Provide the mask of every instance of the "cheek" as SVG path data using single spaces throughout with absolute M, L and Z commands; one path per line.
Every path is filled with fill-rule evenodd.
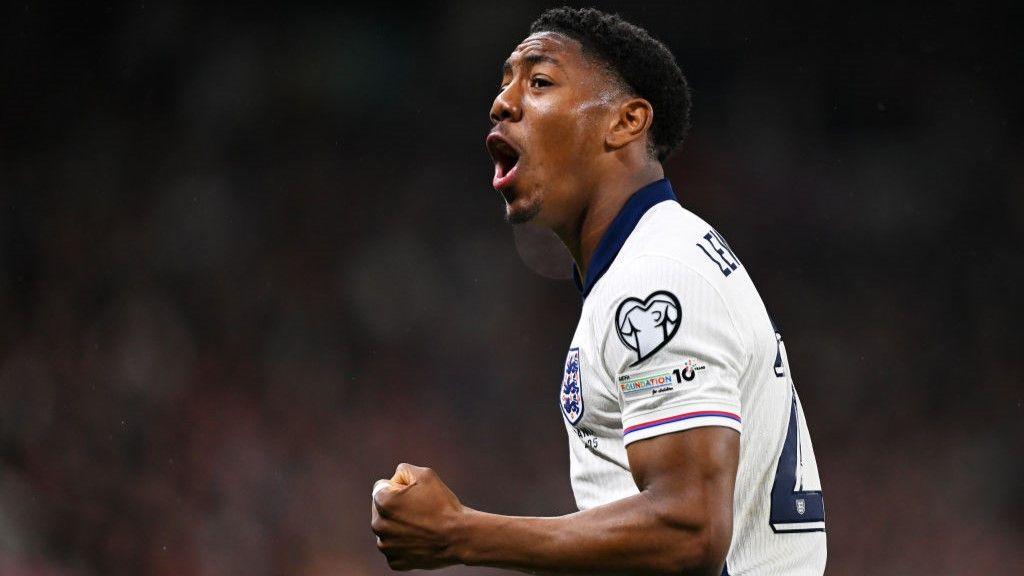
M 538 161 L 545 164 L 566 159 L 581 160 L 581 153 L 592 150 L 600 141 L 600 137 L 595 128 L 594 116 L 591 111 L 576 107 L 553 104 L 536 110 L 536 124 L 533 131 L 533 140 L 542 156 Z
M 580 137 L 588 148 L 597 149 L 603 148 L 605 132 L 608 123 L 607 106 L 603 101 L 590 100 L 577 106 L 573 111 L 576 126 Z

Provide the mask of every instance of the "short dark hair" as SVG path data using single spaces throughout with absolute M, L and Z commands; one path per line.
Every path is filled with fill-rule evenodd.
M 579 41 L 585 54 L 595 57 L 608 67 L 634 95 L 646 99 L 654 109 L 654 120 L 651 130 L 652 153 L 663 163 L 684 138 L 689 127 L 691 102 L 688 84 L 674 57 L 666 46 L 643 29 L 624 20 L 618 14 L 609 14 L 593 8 L 560 7 L 547 10 L 531 24 L 530 33 L 555 32 Z

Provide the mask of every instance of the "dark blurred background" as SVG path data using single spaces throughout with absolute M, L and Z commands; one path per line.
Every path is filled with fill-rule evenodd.
M 8 4 L 0 28 L 0 569 L 3 575 L 374 575 L 388 573 L 368 527 L 370 486 L 402 460 L 433 467 L 473 507 L 509 514 L 550 515 L 573 511 L 565 434 L 554 397 L 581 300 L 571 283 L 545 278 L 523 262 L 491 182 L 492 167 L 482 144 L 501 65 L 545 3 L 440 3 L 415 9 L 398 4 L 234 9 L 159 3 L 20 3 Z M 783 331 L 816 446 L 828 507 L 830 574 L 1007 574 L 1024 572 L 1021 245 L 1024 214 L 1019 26 L 1006 6 L 941 1 L 913 9 L 839 2 L 761 7 L 717 3 L 596 3 L 646 27 L 672 49 L 695 89 L 694 129 L 666 168 L 684 205 L 714 223 L 740 255 Z M 463 567 L 450 574 L 497 574 Z

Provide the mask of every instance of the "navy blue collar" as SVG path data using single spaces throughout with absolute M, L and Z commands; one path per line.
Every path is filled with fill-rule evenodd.
M 574 263 L 573 268 L 573 280 L 585 299 L 595 284 L 608 269 L 644 214 L 653 206 L 667 200 L 677 201 L 676 197 L 669 181 L 664 178 L 642 187 L 630 197 L 605 232 L 591 257 L 585 282 L 581 282 L 579 271 Z

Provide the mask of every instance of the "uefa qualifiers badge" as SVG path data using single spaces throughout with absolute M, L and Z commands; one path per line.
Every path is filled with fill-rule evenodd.
M 681 306 L 676 296 L 669 291 L 655 291 L 643 300 L 633 297 L 625 298 L 616 310 L 616 324 L 620 341 L 629 349 L 637 354 L 637 360 L 629 366 L 635 366 L 652 355 L 666 345 L 679 330 L 681 315 Z
M 584 412 L 584 403 L 583 399 L 579 348 L 571 348 L 568 353 L 565 364 L 561 389 L 560 400 L 561 409 L 569 423 L 574 426 L 578 423 Z

